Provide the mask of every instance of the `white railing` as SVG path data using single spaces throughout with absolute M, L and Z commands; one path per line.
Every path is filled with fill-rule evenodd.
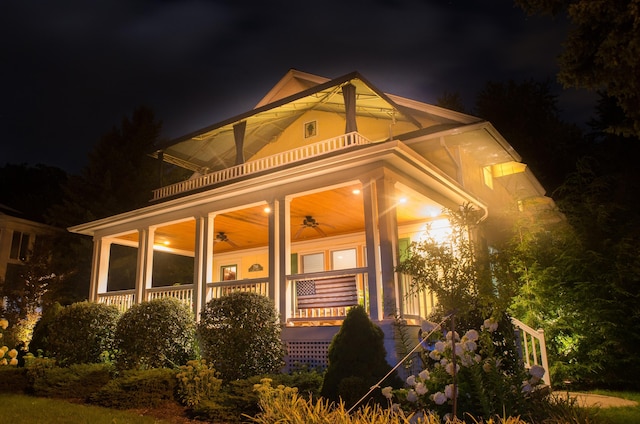
M 545 373 L 542 379 L 546 385 L 551 386 L 550 373 L 547 356 L 544 333 L 543 329 L 535 330 L 515 318 L 510 318 L 516 329 L 517 341 L 519 345 L 523 365 L 528 369 L 533 365 L 538 365 L 544 367 Z
M 203 176 L 157 189 L 153 191 L 153 200 L 164 198 L 209 186 L 243 176 L 269 170 L 284 165 L 314 157 L 346 148 L 355 145 L 370 144 L 369 140 L 356 132 L 352 132 L 343 135 L 266 157 L 207 174 Z
M 187 284 L 189 285 L 154 287 L 146 290 L 147 301 L 168 297 L 176 298 L 190 307 L 193 308 L 193 284 Z
M 127 311 L 135 302 L 135 290 L 121 290 L 121 291 L 104 293 L 98 294 L 98 303 L 101 303 L 115 306 L 119 311 L 123 313 Z
M 256 293 L 265 296 L 269 296 L 268 287 L 269 286 L 268 281 L 261 279 L 253 279 L 251 280 L 237 280 L 221 282 L 211 283 L 208 284 L 207 297 L 207 301 L 227 295 L 233 292 L 245 292 Z

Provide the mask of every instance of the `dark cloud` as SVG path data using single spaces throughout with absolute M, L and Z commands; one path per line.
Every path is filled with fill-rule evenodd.
M 149 105 L 164 122 L 163 138 L 173 138 L 251 109 L 291 67 L 332 78 L 357 70 L 385 92 L 433 103 L 444 92 L 460 92 L 469 104 L 487 80 L 554 78 L 557 68 L 555 60 L 567 27 L 563 22 L 528 18 L 508 0 L 488 2 L 463 1 L 435 2 L 408 0 L 289 2 L 282 0 L 264 2 L 206 1 L 137 1 L 113 0 L 40 2 L 25 0 L 5 3 L 0 19 L 2 100 L 0 112 L 1 164 L 8 163 L 45 163 L 76 172 L 86 163 L 86 156 L 98 139 L 138 105 Z M 569 109 L 581 105 L 574 95 L 563 95 Z

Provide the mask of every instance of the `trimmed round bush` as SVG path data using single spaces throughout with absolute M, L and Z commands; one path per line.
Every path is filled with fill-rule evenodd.
M 175 298 L 162 298 L 135 305 L 124 313 L 118 323 L 115 336 L 116 356 L 116 365 L 118 369 L 141 369 L 171 367 L 179 366 L 196 357 L 195 322 L 193 313 L 187 305 Z
M 233 380 L 280 371 L 283 365 L 284 349 L 280 336 L 281 330 L 278 315 L 270 299 L 259 294 L 243 292 L 235 292 L 208 302 L 198 325 L 198 336 L 203 357 L 213 364 L 223 380 Z
M 45 350 L 56 359 L 58 364 L 62 366 L 84 363 L 98 363 L 104 361 L 105 353 L 109 353 L 114 348 L 114 335 L 120 312 L 113 306 L 85 301 L 72 304 L 65 307 L 57 313 L 48 327 L 48 335 Z

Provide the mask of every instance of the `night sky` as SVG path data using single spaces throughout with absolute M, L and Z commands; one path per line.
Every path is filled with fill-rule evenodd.
M 432 103 L 445 92 L 459 92 L 471 110 L 476 95 L 487 81 L 556 79 L 556 59 L 568 29 L 565 21 L 527 16 L 509 0 L 461 1 L 428 0 L 327 1 L 198 1 L 64 0 L 54 1 L 6 0 L 0 9 L 0 76 L 2 81 L 0 119 L 0 164 L 41 163 L 77 172 L 87 163 L 87 154 L 100 137 L 141 104 L 152 108 L 163 123 L 162 140 L 175 138 L 251 109 L 291 67 L 333 79 L 356 70 L 384 92 Z M 557 86 L 558 103 L 565 119 L 582 125 L 592 112 L 593 96 L 576 90 L 563 91 Z

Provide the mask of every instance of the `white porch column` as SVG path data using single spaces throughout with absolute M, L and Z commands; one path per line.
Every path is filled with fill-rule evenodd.
M 152 287 L 153 257 L 153 250 L 155 227 L 150 227 L 138 230 L 138 240 L 139 238 L 138 248 L 136 282 L 136 292 L 135 303 L 140 303 L 146 300 L 145 295 L 147 289 Z
M 289 288 L 289 282 L 286 277 L 291 272 L 290 265 L 291 248 L 290 245 L 290 200 L 285 198 L 275 199 L 270 205 L 271 211 L 269 218 L 269 294 L 274 303 L 276 309 L 280 315 L 281 323 L 285 323 L 290 316 L 291 312 L 291 303 L 292 301 Z
M 93 241 L 93 249 L 92 266 L 89 295 L 89 301 L 93 302 L 97 302 L 99 298 L 99 294 L 107 292 L 108 274 L 110 255 L 110 248 L 112 243 L 109 239 L 101 237 L 95 237 Z
M 380 321 L 392 317 L 400 309 L 397 279 L 395 271 L 397 251 L 397 224 L 395 190 L 392 181 L 385 176 L 367 181 L 363 181 L 363 196 L 365 220 L 365 233 L 367 249 L 369 303 L 371 319 Z
M 370 318 L 374 321 L 378 321 L 382 319 L 382 310 L 381 305 L 382 295 L 378 281 L 379 281 L 380 265 L 379 267 L 378 254 L 379 238 L 377 228 L 378 215 L 377 211 L 376 192 L 376 184 L 374 179 L 369 181 L 362 181 L 363 193 L 363 201 L 367 263 L 367 269 L 368 297 L 366 300 L 368 304 Z
M 389 319 L 394 317 L 400 310 L 400 297 L 397 276 L 395 269 L 397 262 L 397 241 L 398 237 L 397 232 L 397 213 L 396 209 L 397 203 L 393 181 L 389 177 L 385 177 L 378 180 L 376 185 L 377 189 L 377 199 L 378 225 L 380 241 L 379 255 L 380 263 L 380 271 L 383 294 L 383 315 L 382 319 Z
M 207 300 L 207 284 L 212 281 L 213 263 L 214 225 L 214 214 L 209 214 L 206 216 L 201 216 L 195 217 L 196 223 L 196 233 L 194 262 L 193 297 L 193 305 L 196 321 L 200 321 L 200 315 L 206 304 Z

